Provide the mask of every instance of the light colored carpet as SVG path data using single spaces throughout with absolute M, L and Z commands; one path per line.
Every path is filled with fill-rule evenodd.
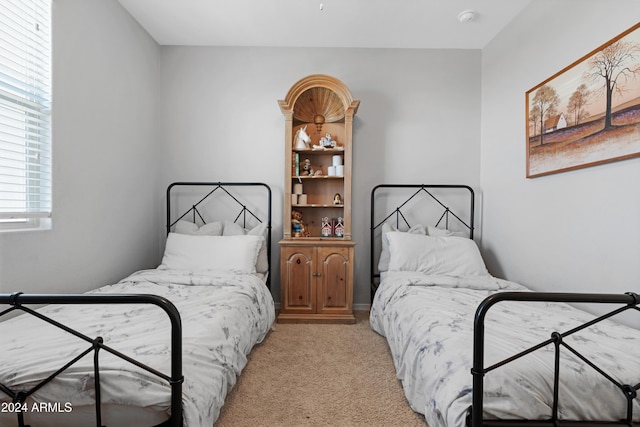
M 401 385 L 397 379 L 386 340 L 370 329 L 367 312 L 356 312 L 356 325 L 292 324 L 276 324 L 263 343 L 255 347 L 249 357 L 249 363 L 227 398 L 215 427 L 242 426 L 410 426 L 426 427 L 424 417 L 411 410 L 404 396 Z

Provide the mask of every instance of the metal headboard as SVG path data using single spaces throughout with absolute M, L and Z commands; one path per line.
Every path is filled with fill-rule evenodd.
M 271 189 L 266 183 L 252 182 L 176 182 L 169 185 L 166 192 L 166 231 L 168 235 L 171 229 L 177 222 L 191 214 L 193 223 L 197 219 L 206 224 L 206 222 L 198 208 L 204 202 L 209 199 L 215 194 L 223 193 L 239 206 L 239 211 L 233 220 L 234 223 L 241 219 L 241 225 L 246 228 L 248 215 L 261 223 L 266 221 L 267 227 L 267 240 L 266 244 L 269 267 L 271 270 L 271 244 L 272 222 L 272 194 Z M 188 209 L 174 220 L 171 220 L 171 191 L 177 187 L 211 187 L 202 197 Z M 240 197 L 229 190 L 234 187 L 249 187 L 264 188 L 266 200 L 266 213 L 267 217 L 262 219 L 257 215 L 242 202 Z M 271 274 L 267 274 L 266 286 L 271 290 Z
M 375 262 L 375 231 L 391 218 L 395 216 L 395 223 L 398 228 L 402 222 L 407 228 L 411 226 L 405 213 L 411 208 L 410 202 L 422 197 L 428 198 L 442 209 L 442 213 L 434 225 L 437 226 L 443 226 L 448 229 L 450 219 L 456 220 L 461 225 L 468 230 L 470 239 L 474 238 L 474 220 L 475 194 L 472 188 L 466 185 L 410 184 L 382 184 L 374 187 L 371 192 L 370 248 L 370 267 L 371 301 L 379 284 L 380 275 Z M 444 203 L 441 195 L 439 199 L 431 190 L 435 189 L 458 189 L 467 190 L 470 204 L 468 221 L 463 220 Z M 376 222 L 376 193 L 382 190 L 389 190 L 393 193 L 394 189 L 402 190 L 411 189 L 415 189 L 415 191 L 386 215 L 380 221 Z

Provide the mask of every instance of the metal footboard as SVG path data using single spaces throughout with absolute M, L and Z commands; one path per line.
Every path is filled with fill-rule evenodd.
M 0 317 L 17 310 L 36 317 L 85 341 L 89 344 L 88 348 L 66 363 L 59 369 L 27 391 L 14 391 L 5 385 L 0 383 L 0 390 L 10 396 L 18 409 L 16 413 L 19 427 L 28 427 L 24 421 L 24 413 L 20 408 L 27 398 L 74 364 L 86 355 L 93 351 L 96 401 L 95 406 L 96 426 L 103 427 L 102 420 L 100 396 L 99 351 L 106 351 L 143 369 L 167 381 L 171 388 L 171 414 L 170 419 L 160 425 L 170 427 L 177 427 L 182 425 L 182 385 L 183 381 L 182 366 L 182 331 L 180 314 L 176 308 L 169 300 L 155 295 L 137 294 L 25 294 L 18 292 L 11 294 L 0 294 L 0 304 L 11 306 L 0 313 Z M 84 304 L 151 304 L 160 307 L 169 317 L 171 324 L 171 371 L 170 375 L 158 371 L 110 347 L 104 343 L 101 337 L 89 337 L 26 306 L 28 304 L 59 304 L 63 305 Z
M 610 426 L 617 425 L 636 426 L 640 424 L 633 421 L 633 400 L 637 397 L 640 384 L 621 384 L 565 342 L 564 338 L 611 317 L 628 310 L 640 311 L 640 296 L 634 293 L 618 294 L 591 294 L 528 292 L 499 292 L 488 297 L 477 307 L 474 323 L 473 365 L 472 371 L 473 383 L 472 405 L 467 421 L 467 426 L 476 427 L 527 425 L 527 426 Z M 506 301 L 585 303 L 619 304 L 621 306 L 584 324 L 564 332 L 552 332 L 550 338 L 523 351 L 488 367 L 484 367 L 484 336 L 485 328 L 484 321 L 489 309 L 498 303 Z M 484 375 L 497 368 L 548 345 L 552 343 L 555 347 L 554 386 L 552 412 L 547 420 L 524 421 L 520 420 L 483 420 L 483 399 Z M 626 417 L 618 421 L 563 421 L 558 419 L 558 394 L 560 353 L 563 348 L 578 357 L 621 390 L 621 398 L 626 399 L 627 407 Z

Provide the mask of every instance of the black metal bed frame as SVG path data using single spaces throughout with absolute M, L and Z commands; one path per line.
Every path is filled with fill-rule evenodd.
M 180 220 L 184 218 L 191 213 L 194 224 L 198 218 L 202 223 L 207 223 L 198 209 L 198 206 L 215 194 L 218 190 L 224 193 L 239 205 L 240 209 L 233 222 L 237 222 L 242 216 L 242 226 L 246 229 L 247 221 L 247 214 L 259 222 L 264 222 L 260 218 L 235 196 L 227 188 L 236 187 L 263 187 L 266 192 L 267 202 L 267 240 L 266 244 L 269 266 L 271 266 L 272 212 L 272 194 L 271 189 L 267 184 L 258 182 L 176 182 L 169 185 L 166 192 L 166 207 L 167 205 L 166 230 L 167 234 L 170 232 L 172 227 Z M 186 211 L 172 222 L 170 218 L 171 206 L 171 190 L 177 186 L 196 187 L 212 187 L 212 189 Z M 268 274 L 266 283 L 267 287 L 271 290 L 271 274 Z
M 472 406 L 468 408 L 466 422 L 471 427 L 532 426 L 536 427 L 561 426 L 573 427 L 584 426 L 640 426 L 639 422 L 633 422 L 633 401 L 638 395 L 640 384 L 622 384 L 564 341 L 566 337 L 628 310 L 640 311 L 640 296 L 634 293 L 616 294 L 590 294 L 547 292 L 498 292 L 484 299 L 477 308 L 474 319 L 473 366 L 471 370 L 472 380 Z M 564 332 L 553 331 L 550 338 L 488 367 L 484 367 L 484 320 L 489 309 L 498 303 L 509 301 L 582 303 L 617 304 L 617 308 L 597 317 L 586 323 Z M 538 420 L 485 420 L 483 412 L 483 395 L 485 374 L 550 344 L 555 345 L 554 385 L 552 411 L 548 419 Z M 560 365 L 560 357 L 562 348 L 575 355 L 618 388 L 627 405 L 626 417 L 618 421 L 580 421 L 560 420 L 558 416 Z M 462 185 L 387 184 L 374 187 L 371 193 L 371 233 L 370 250 L 371 272 L 371 294 L 372 300 L 379 284 L 380 274 L 376 273 L 375 258 L 375 230 L 392 217 L 396 215 L 396 227 L 402 219 L 406 227 L 410 226 L 401 210 L 414 198 L 424 192 L 444 208 L 444 212 L 436 225 L 439 225 L 442 219 L 452 215 L 469 229 L 469 237 L 473 240 L 474 192 L 470 187 Z M 464 222 L 430 192 L 430 188 L 456 189 L 465 188 L 469 190 L 471 207 L 469 224 Z M 375 222 L 375 208 L 376 190 L 395 188 L 413 188 L 418 190 L 379 222 Z
M 444 221 L 445 228 L 449 229 L 449 221 L 452 216 L 455 219 L 469 231 L 469 238 L 473 240 L 474 234 L 474 221 L 475 195 L 474 191 L 471 187 L 466 185 L 414 184 L 381 184 L 374 187 L 371 192 L 370 249 L 370 270 L 371 300 L 372 302 L 376 291 L 379 284 L 380 274 L 377 270 L 375 259 L 375 232 L 379 228 L 386 222 L 395 215 L 395 219 L 396 227 L 400 227 L 401 220 L 407 228 L 411 226 L 402 210 L 410 207 L 409 202 L 416 200 L 420 197 L 428 197 L 443 209 L 442 213 L 434 225 L 439 226 Z M 469 220 L 465 221 L 440 200 L 430 191 L 434 189 L 454 189 L 465 190 L 469 192 L 470 210 Z M 386 190 L 387 189 L 414 189 L 415 191 L 397 207 L 386 215 L 383 219 L 376 223 L 375 212 L 375 203 L 377 192 Z
M 633 422 L 633 401 L 638 395 L 640 383 L 634 385 L 622 384 L 564 341 L 564 338 L 602 321 L 628 310 L 640 311 L 640 296 L 634 293 L 616 294 L 589 294 L 546 292 L 498 292 L 484 299 L 478 307 L 474 318 L 473 367 L 471 371 L 473 379 L 472 407 L 468 409 L 467 424 L 473 427 L 485 427 L 512 425 L 545 426 L 621 426 L 640 426 L 639 422 Z M 547 302 L 616 304 L 620 307 L 565 332 L 552 332 L 550 338 L 488 367 L 484 367 L 484 319 L 490 308 L 502 301 Z M 520 421 L 516 420 L 484 420 L 482 411 L 473 408 L 483 408 L 484 375 L 497 368 L 546 346 L 553 343 L 555 350 L 554 379 L 552 412 L 547 420 Z M 561 351 L 563 347 L 595 370 L 619 389 L 627 404 L 626 418 L 616 421 L 566 421 L 558 419 L 560 364 Z
M 171 415 L 168 421 L 161 424 L 162 427 L 177 427 L 182 425 L 182 384 L 184 379 L 182 373 L 182 339 L 181 318 L 177 309 L 169 300 L 155 295 L 135 294 L 24 294 L 20 292 L 9 294 L 0 294 L 0 304 L 12 306 L 0 313 L 0 317 L 16 310 L 27 313 L 63 330 L 91 344 L 88 348 L 67 362 L 59 369 L 28 390 L 15 392 L 3 384 L 0 384 L 0 390 L 12 398 L 12 402 L 20 409 L 16 414 L 19 427 L 30 427 L 24 423 L 24 414 L 22 407 L 28 397 L 51 381 L 86 355 L 93 351 L 95 391 L 96 400 L 95 407 L 96 426 L 103 427 L 100 397 L 99 351 L 104 350 L 145 370 L 167 381 L 171 388 Z M 104 344 L 102 337 L 91 338 L 26 306 L 26 304 L 55 304 L 66 305 L 89 304 L 153 304 L 164 310 L 171 322 L 171 374 L 167 375 L 124 354 Z
M 0 304 L 11 306 L 0 312 L 0 318 L 17 310 L 29 314 L 65 331 L 90 344 L 88 348 L 68 361 L 59 369 L 26 391 L 14 391 L 0 382 L 0 390 L 9 396 L 19 409 L 16 413 L 18 425 L 22 427 L 30 427 L 24 423 L 24 413 L 21 409 L 27 398 L 88 354 L 93 352 L 95 391 L 95 418 L 97 427 L 104 427 L 102 423 L 102 411 L 100 401 L 100 384 L 99 351 L 104 350 L 149 372 L 166 381 L 171 387 L 171 414 L 169 419 L 157 427 L 182 427 L 182 386 L 184 379 L 182 371 L 182 330 L 180 314 L 175 306 L 167 299 L 156 295 L 138 294 L 25 294 L 20 291 L 9 294 L 0 294 Z M 106 345 L 101 337 L 92 338 L 27 306 L 44 304 L 74 305 L 83 304 L 151 304 L 160 307 L 167 315 L 171 323 L 171 373 L 168 375 L 142 363 Z M 271 265 L 271 209 L 272 199 L 270 187 L 264 183 L 240 182 L 176 182 L 167 187 L 167 234 L 178 220 L 171 222 L 171 190 L 178 186 L 210 186 L 214 188 L 179 218 L 183 218 L 191 212 L 205 222 L 196 207 L 217 191 L 221 190 L 242 207 L 234 223 L 243 215 L 243 225 L 246 225 L 246 214 L 252 215 L 259 223 L 263 221 L 226 189 L 239 186 L 248 187 L 264 187 L 267 194 L 267 250 L 269 265 Z M 268 274 L 266 285 L 270 287 L 270 274 Z

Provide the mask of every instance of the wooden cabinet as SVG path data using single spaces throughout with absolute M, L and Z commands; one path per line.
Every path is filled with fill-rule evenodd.
M 281 310 L 278 318 L 278 322 L 315 322 L 338 323 L 354 323 L 355 319 L 353 313 L 353 269 L 352 262 L 355 243 L 349 241 L 339 242 L 323 241 L 311 246 L 308 242 L 290 240 L 281 242 L 281 277 L 282 291 Z
M 281 243 L 281 307 L 278 321 L 354 322 L 353 311 L 353 253 L 351 205 L 352 157 L 352 134 L 353 120 L 360 102 L 353 99 L 349 90 L 339 79 L 324 75 L 310 75 L 294 84 L 279 105 L 285 118 L 285 170 L 283 236 Z

